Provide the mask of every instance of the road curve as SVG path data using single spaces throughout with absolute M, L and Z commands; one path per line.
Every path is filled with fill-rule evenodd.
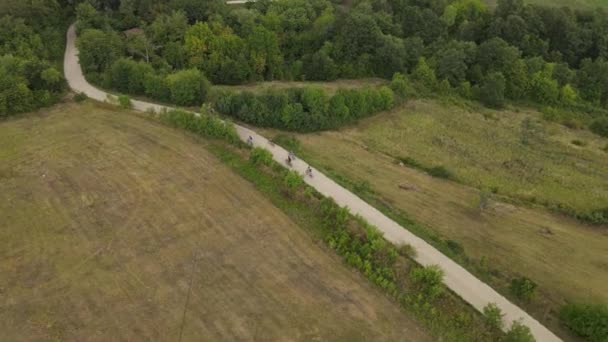
M 488 303 L 495 303 L 504 313 L 503 320 L 505 329 L 509 329 L 513 321 L 518 320 L 530 328 L 537 341 L 542 342 L 561 341 L 558 337 L 521 309 L 515 305 L 442 253 L 359 198 L 318 171 L 314 170 L 314 178 L 305 177 L 305 181 L 325 196 L 333 198 L 339 205 L 348 207 L 353 214 L 358 214 L 383 233 L 385 238 L 395 244 L 409 244 L 414 247 L 417 252 L 416 261 L 425 266 L 432 265 L 438 265 L 444 272 L 444 282 L 446 286 L 475 308 L 481 312 Z M 78 59 L 78 53 L 75 43 L 76 37 L 75 26 L 73 25 L 68 29 L 64 65 L 65 78 L 73 91 L 86 94 L 89 98 L 99 101 L 106 101 L 110 95 L 90 85 L 84 77 Z M 287 151 L 276 145 L 271 145 L 267 139 L 248 128 L 236 125 L 237 132 L 242 140 L 247 140 L 249 136 L 253 137 L 253 145 L 262 147 L 270 151 L 277 162 L 284 164 L 287 156 Z M 146 111 L 153 110 L 157 112 L 171 107 L 140 101 L 133 100 L 133 109 L 140 111 Z M 297 159 L 293 164 L 294 169 L 303 175 L 308 165 L 305 161 Z

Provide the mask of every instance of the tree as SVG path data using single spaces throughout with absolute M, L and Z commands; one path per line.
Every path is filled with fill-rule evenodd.
M 434 70 L 430 68 L 426 61 L 425 57 L 421 57 L 418 62 L 418 63 L 412 73 L 412 78 L 422 83 L 427 89 L 427 90 L 431 90 L 435 89 L 437 85 L 437 81 L 436 76 Z
M 188 28 L 188 24 L 186 15 L 183 11 L 179 10 L 178 11 L 174 11 L 169 14 L 160 14 L 146 29 L 146 33 L 155 44 L 164 47 L 168 44 L 183 41 L 186 32 Z
M 538 102 L 544 104 L 554 104 L 558 102 L 559 96 L 559 89 L 557 81 L 552 79 L 543 72 L 537 72 L 532 75 L 530 82 L 530 94 L 533 99 Z
M 63 86 L 63 77 L 61 73 L 53 67 L 49 67 L 42 71 L 40 76 L 44 83 L 44 88 L 53 91 L 60 91 Z
M 481 102 L 490 107 L 499 108 L 504 107 L 505 79 L 501 72 L 490 73 L 490 74 L 486 76 L 480 88 L 479 95 Z
M 511 46 L 501 38 L 493 38 L 486 41 L 479 45 L 477 52 L 477 62 L 484 72 L 506 72 L 520 56 L 520 51 L 516 48 Z
M 590 128 L 593 132 L 599 135 L 604 137 L 608 137 L 608 118 L 606 117 L 601 117 L 594 120 L 591 125 Z
M 77 17 L 76 26 L 78 31 L 81 32 L 88 29 L 105 29 L 108 24 L 105 16 L 99 13 L 96 8 L 92 6 L 89 2 L 85 1 L 80 3 L 76 7 L 76 19 Z
M 169 88 L 171 101 L 179 105 L 187 106 L 200 105 L 206 98 L 210 88 L 210 84 L 201 72 L 195 69 L 187 69 L 168 76 L 167 81 Z
M 105 32 L 95 29 L 87 29 L 81 34 L 77 40 L 77 44 L 79 51 L 79 59 L 85 73 L 90 72 L 102 72 L 110 66 L 122 53 L 124 49 L 121 39 L 115 32 Z
M 396 72 L 405 72 L 405 62 L 408 54 L 402 39 L 390 35 L 386 35 L 382 37 L 380 45 L 376 50 L 373 56 L 373 60 L 374 70 L 376 74 L 385 78 L 389 78 Z
M 565 84 L 560 90 L 560 92 L 559 99 L 562 104 L 567 105 L 571 105 L 575 103 L 578 97 L 578 95 L 575 89 L 572 85 L 568 84 Z
M 467 64 L 465 62 L 467 56 L 464 51 L 454 48 L 449 48 L 439 53 L 437 65 L 437 76 L 442 79 L 447 79 L 452 86 L 456 86 L 465 80 L 468 68 Z
M 160 49 L 160 45 L 155 45 L 143 32 L 141 33 L 135 33 L 127 35 L 126 44 L 127 51 L 133 56 L 136 56 L 144 59 L 146 63 L 149 63 L 151 58 L 156 50 Z
M 283 58 L 279 46 L 277 34 L 257 24 L 253 29 L 247 38 L 246 42 L 252 71 L 256 75 L 261 79 L 273 80 L 276 76 L 279 76 L 279 67 L 283 62 Z
M 358 57 L 364 54 L 373 54 L 378 45 L 382 40 L 382 33 L 376 22 L 371 15 L 363 13 L 354 10 L 346 19 L 344 24 L 341 28 L 336 39 L 336 52 L 341 58 L 345 62 L 357 60 Z
M 304 56 L 303 61 L 303 73 L 307 80 L 324 80 L 322 81 L 335 80 L 338 76 L 339 70 L 334 60 L 331 56 L 332 47 L 331 43 L 327 43 L 323 48 L 311 55 Z

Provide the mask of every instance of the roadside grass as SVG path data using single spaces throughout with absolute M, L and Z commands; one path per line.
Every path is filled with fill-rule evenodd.
M 428 165 L 446 165 L 459 181 L 473 175 L 484 175 L 488 179 L 500 181 L 501 171 L 513 183 L 522 182 L 493 164 L 501 164 L 492 159 L 495 154 L 519 158 L 562 172 L 561 184 L 575 183 L 577 187 L 583 179 L 592 179 L 597 189 L 563 189 L 578 202 L 593 205 L 587 197 L 592 196 L 601 201 L 598 191 L 605 193 L 607 168 L 602 170 L 605 156 L 599 147 L 606 141 L 581 131 L 573 131 L 547 123 L 545 142 L 523 148 L 525 156 L 520 158 L 517 146 L 522 119 L 534 114 L 509 112 L 470 113 L 453 106 L 449 107 L 428 101 L 413 101 L 399 111 L 382 114 L 364 121 L 359 125 L 336 132 L 296 135 L 301 157 L 325 172 L 411 231 L 423 238 L 514 301 L 562 336 L 569 336 L 559 324 L 556 313 L 564 301 L 608 303 L 608 264 L 605 258 L 608 253 L 608 236 L 603 227 L 590 227 L 575 220 L 547 210 L 541 206 L 519 205 L 502 201 L 507 188 L 493 189 L 489 186 L 480 189 L 430 176 L 416 168 L 399 165 L 391 155 L 414 156 L 415 160 Z M 512 278 L 527 276 L 539 285 L 537 298 L 529 302 L 520 301 L 511 294 L 509 288 Z M 583 176 L 579 175 L 575 164 L 583 163 L 592 171 Z M 589 143 L 583 147 L 568 145 L 576 137 Z M 282 134 L 267 129 L 266 135 Z M 446 144 L 433 144 L 441 138 Z M 555 158 L 560 155 L 562 165 Z M 534 151 L 536 147 L 546 152 Z M 466 167 L 466 160 L 473 161 Z
M 245 179 L 249 181 L 275 205 L 282 210 L 300 226 L 306 229 L 318 240 L 323 241 L 338 254 L 342 256 L 347 264 L 360 271 L 387 294 L 402 305 L 408 313 L 412 313 L 437 337 L 445 341 L 495 341 L 503 335 L 494 326 L 490 326 L 480 314 L 441 284 L 435 285 L 432 298 L 426 291 L 428 284 L 418 282 L 413 277 L 416 272 L 424 274 L 426 270 L 415 263 L 411 258 L 411 254 L 416 252 L 404 246 L 396 248 L 382 238 L 381 247 L 373 252 L 372 266 L 361 263 L 359 256 L 362 250 L 366 250 L 365 241 L 375 230 L 360 218 L 349 215 L 342 229 L 337 221 L 328 220 L 327 211 L 328 205 L 330 212 L 342 210 L 332 201 L 328 200 L 301 181 L 291 185 L 285 183 L 288 176 L 292 176 L 293 172 L 271 160 L 266 166 L 250 156 L 252 152 L 223 143 L 208 144 L 208 150 Z M 391 255 L 391 251 L 396 254 L 393 262 L 374 264 L 378 255 Z M 343 243 L 350 240 L 351 245 L 347 248 Z M 253 152 L 260 153 L 253 148 Z
M 421 324 L 375 288 L 304 230 L 297 226 L 293 217 L 300 215 L 299 223 L 314 218 L 295 208 L 292 215 L 286 215 L 253 186 L 215 157 L 208 140 L 197 139 L 138 114 L 107 105 L 86 101 L 79 104 L 66 104 L 0 122 L 0 272 L 0 294 L 4 300 L 0 312 L 0 328 L 3 340 L 176 340 L 181 334 L 184 340 L 199 340 L 203 337 L 212 340 L 385 340 L 431 341 Z

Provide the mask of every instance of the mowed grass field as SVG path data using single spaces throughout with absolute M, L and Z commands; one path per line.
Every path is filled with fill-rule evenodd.
M 63 104 L 47 111 L 0 122 L 0 330 L 4 341 L 70 340 L 75 341 L 141 340 L 183 341 L 252 340 L 387 340 L 425 341 L 430 339 L 409 317 L 358 274 L 344 266 L 338 257 L 316 242 L 307 231 L 297 226 L 248 183 L 234 173 L 205 149 L 205 142 L 126 111 L 118 112 L 99 104 Z
M 584 132 L 578 132 L 547 124 L 545 141 L 528 146 L 519 145 L 521 121 L 532 113 L 493 112 L 493 120 L 480 113 L 425 100 L 414 100 L 394 112 L 380 114 L 357 125 L 337 132 L 297 135 L 302 145 L 302 156 L 315 165 L 360 184 L 367 182 L 385 204 L 408 215 L 444 239 L 455 241 L 464 247 L 465 254 L 484 267 L 499 270 L 503 274 L 493 282 L 507 290 L 510 277 L 524 275 L 534 280 L 554 304 L 560 304 L 564 298 L 588 302 L 598 301 L 608 303 L 608 229 L 586 225 L 539 207 L 519 206 L 491 199 L 485 210 L 478 209 L 481 191 L 473 186 L 432 177 L 418 170 L 396 164 L 392 155 L 409 156 L 429 165 L 445 165 L 459 177 L 474 185 L 499 185 L 499 193 L 520 193 L 525 191 L 585 207 L 606 206 L 608 199 L 608 154 L 598 149 L 607 142 Z M 545 170 L 538 174 L 533 173 L 535 169 L 508 169 L 503 166 L 507 160 L 521 160 L 524 165 L 534 165 Z M 570 146 L 569 140 L 575 137 L 589 142 L 585 148 Z
M 608 8 L 608 0 L 524 0 L 524 3 L 528 4 L 532 4 L 546 6 L 562 7 L 564 6 L 569 7 L 573 9 L 585 9 Z M 497 0 L 484 0 L 483 2 L 487 4 L 491 8 L 495 8 L 498 2 Z

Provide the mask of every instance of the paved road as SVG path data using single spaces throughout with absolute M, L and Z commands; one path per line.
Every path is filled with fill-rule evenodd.
M 449 288 L 467 302 L 480 311 L 489 303 L 496 303 L 505 315 L 503 319 L 506 328 L 510 327 L 513 321 L 520 319 L 530 328 L 537 341 L 547 342 L 560 341 L 558 337 L 522 310 L 446 256 L 427 243 L 393 221 L 358 197 L 316 170 L 313 170 L 314 178 L 305 177 L 307 183 L 324 195 L 333 198 L 339 205 L 348 207 L 352 213 L 360 215 L 383 232 L 386 239 L 397 245 L 406 243 L 412 245 L 417 251 L 416 261 L 423 265 L 439 265 L 445 273 L 444 282 Z M 106 101 L 108 94 L 92 86 L 85 80 L 79 64 L 75 42 L 75 29 L 72 25 L 67 32 L 67 43 L 64 64 L 65 76 L 71 89 L 77 92 L 83 92 L 90 98 L 100 101 Z M 287 151 L 280 147 L 271 145 L 267 139 L 245 127 L 236 126 L 239 135 L 244 142 L 249 136 L 253 137 L 254 145 L 268 149 L 273 155 L 275 160 L 284 164 L 287 156 Z M 140 111 L 147 111 L 152 109 L 158 112 L 166 107 L 161 105 L 133 100 L 133 108 Z M 293 168 L 303 175 L 308 165 L 303 161 L 298 159 L 293 164 Z

